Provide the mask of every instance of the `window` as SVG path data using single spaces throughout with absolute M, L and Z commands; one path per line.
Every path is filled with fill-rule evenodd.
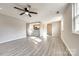
M 72 28 L 75 33 L 79 33 L 79 3 L 74 3 L 72 6 L 72 14 L 73 12 L 72 18 L 73 16 L 72 25 L 73 27 Z

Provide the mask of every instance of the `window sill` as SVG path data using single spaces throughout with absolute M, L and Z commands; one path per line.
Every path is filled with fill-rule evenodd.
M 74 32 L 76 31 L 72 32 L 72 33 L 77 34 L 79 34 L 79 31 Z

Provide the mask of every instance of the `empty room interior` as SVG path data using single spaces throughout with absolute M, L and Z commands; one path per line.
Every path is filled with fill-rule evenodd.
M 79 43 L 79 18 L 78 20 L 79 14 L 79 4 L 77 3 L 0 3 L 0 56 L 79 56 L 79 45 L 78 47 Z

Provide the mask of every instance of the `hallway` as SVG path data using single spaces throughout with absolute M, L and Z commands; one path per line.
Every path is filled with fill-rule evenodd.
M 50 37 L 50 35 L 47 39 L 43 39 L 35 37 L 30 37 L 26 39 L 26 38 L 21 39 L 9 42 L 0 44 L 0 57 L 1 55 L 4 56 L 70 56 L 71 55 L 65 46 L 62 41 L 59 37 Z

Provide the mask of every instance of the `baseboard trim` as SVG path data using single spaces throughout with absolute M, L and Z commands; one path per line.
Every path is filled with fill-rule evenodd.
M 71 55 L 72 57 L 73 55 L 71 51 L 65 41 L 61 38 L 61 39 L 69 52 Z
M 18 38 L 5 41 L 1 42 L 0 43 L 0 44 L 10 42 L 16 40 L 23 39 L 21 38 L 26 38 L 26 36 Z

